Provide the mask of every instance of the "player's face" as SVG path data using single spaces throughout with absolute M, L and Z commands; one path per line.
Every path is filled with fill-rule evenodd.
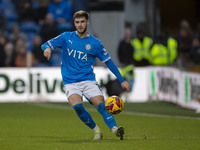
M 74 20 L 74 24 L 76 28 L 76 30 L 77 30 L 79 34 L 84 34 L 85 33 L 87 29 L 88 21 L 85 17 L 80 17 L 82 18 L 77 18 Z

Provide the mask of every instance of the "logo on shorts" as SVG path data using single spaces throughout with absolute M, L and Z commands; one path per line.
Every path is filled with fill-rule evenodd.
M 85 47 L 86 50 L 91 50 L 91 45 L 90 44 L 86 44 Z

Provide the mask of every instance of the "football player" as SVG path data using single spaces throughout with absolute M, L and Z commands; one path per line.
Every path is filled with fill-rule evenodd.
M 106 65 L 117 78 L 120 82 L 122 87 L 128 92 L 130 91 L 130 86 L 124 79 L 121 75 L 117 67 L 113 61 L 104 47 L 100 40 L 94 37 L 94 36 L 87 32 L 87 27 L 89 23 L 89 14 L 84 11 L 77 11 L 73 16 L 74 24 L 77 31 L 71 32 L 65 32 L 58 36 L 54 38 L 49 40 L 41 46 L 41 47 L 44 52 L 44 56 L 49 60 L 51 56 L 51 52 L 58 47 L 62 49 L 62 57 L 61 72 L 66 94 L 69 102 L 81 120 L 83 122 L 94 131 L 94 140 L 98 140 L 102 139 L 103 135 L 99 127 L 94 121 L 91 116 L 86 110 L 83 105 L 82 96 L 86 97 L 94 106 L 102 116 L 105 122 L 110 129 L 115 135 L 121 139 L 123 139 L 124 129 L 123 127 L 117 125 L 115 120 L 113 116 L 106 111 L 104 98 L 100 87 L 95 78 L 95 73 L 94 75 L 93 69 L 95 62 L 96 57 L 106 64 Z

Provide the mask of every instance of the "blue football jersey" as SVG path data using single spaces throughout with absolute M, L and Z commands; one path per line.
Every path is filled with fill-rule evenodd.
M 66 84 L 78 82 L 83 81 L 95 81 L 95 75 L 93 71 L 94 64 L 95 62 L 95 58 L 97 57 L 103 62 L 107 62 L 110 58 L 110 57 L 100 40 L 99 40 L 90 34 L 86 37 L 85 38 L 81 38 L 77 35 L 77 31 L 73 31 L 75 32 L 65 32 L 58 36 L 48 41 L 42 45 L 42 49 L 44 50 L 48 47 L 52 49 L 53 50 L 57 48 L 61 48 L 62 50 L 62 58 L 61 71 L 64 85 Z

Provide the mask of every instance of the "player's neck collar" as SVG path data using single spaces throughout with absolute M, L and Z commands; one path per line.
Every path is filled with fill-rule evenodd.
M 88 33 L 84 38 L 91 36 L 89 35 L 91 34 L 87 32 Z M 76 34 L 80 39 L 81 37 L 80 38 L 77 31 L 75 31 Z

